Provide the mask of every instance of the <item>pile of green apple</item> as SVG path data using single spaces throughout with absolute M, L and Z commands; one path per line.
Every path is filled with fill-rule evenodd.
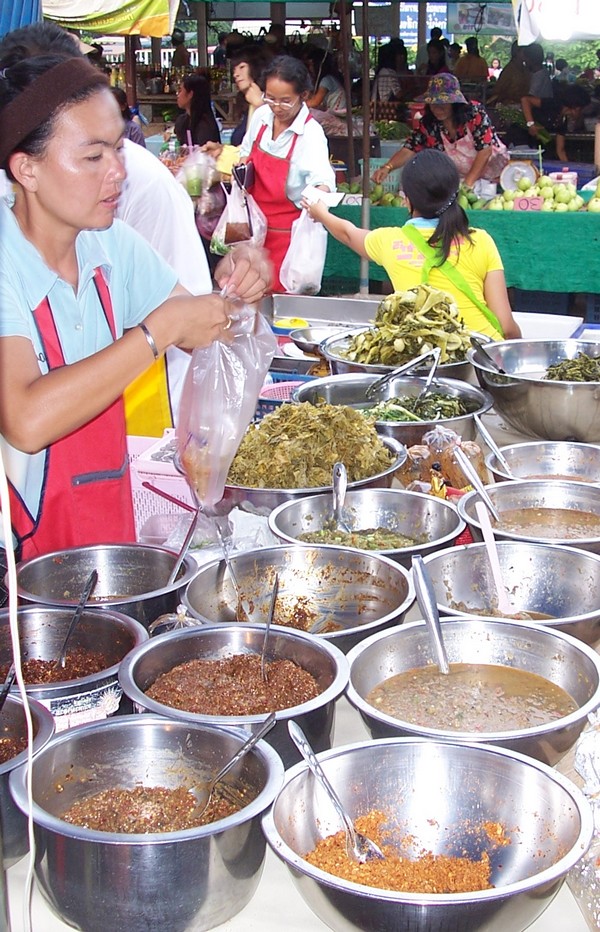
M 403 196 L 397 192 L 385 192 L 381 184 L 375 184 L 371 190 L 369 196 L 372 206 L 395 207 L 395 208 L 407 206 Z
M 574 184 L 570 182 L 563 183 L 555 181 L 548 176 L 541 174 L 534 183 L 529 178 L 523 177 L 519 179 L 515 190 L 507 190 L 496 196 L 486 203 L 485 209 L 492 210 L 514 210 L 514 200 L 520 196 L 533 197 L 540 197 L 544 200 L 540 209 L 545 212 L 571 212 L 587 210 L 600 211 L 600 185 L 596 192 L 596 196 L 586 205 L 584 198 L 578 193 Z
M 342 182 L 337 185 L 337 193 L 354 194 L 362 194 L 362 186 L 361 182 L 356 181 L 351 183 Z

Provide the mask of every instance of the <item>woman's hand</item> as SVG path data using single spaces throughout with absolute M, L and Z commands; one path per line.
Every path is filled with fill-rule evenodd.
M 373 181 L 377 184 L 383 183 L 386 179 L 390 173 L 390 168 L 386 165 L 384 165 L 374 171 L 371 177 Z
M 323 200 L 319 199 L 313 202 L 309 201 L 305 198 L 301 198 L 301 205 L 308 213 L 312 220 L 323 223 L 326 219 L 329 213 L 329 209 Z
M 201 146 L 200 151 L 205 152 L 211 156 L 217 161 L 223 151 L 224 145 L 213 141 L 208 141 L 203 145 Z
M 249 304 L 258 303 L 270 288 L 272 280 L 272 266 L 264 249 L 248 244 L 240 244 L 233 247 L 232 251 L 222 259 L 215 271 L 215 279 L 220 287 L 226 290 L 227 298 L 235 298 Z

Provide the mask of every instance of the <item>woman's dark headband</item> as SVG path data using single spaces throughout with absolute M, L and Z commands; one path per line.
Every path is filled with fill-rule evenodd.
M 5 167 L 8 158 L 29 135 L 51 116 L 60 105 L 68 101 L 80 91 L 88 88 L 109 86 L 108 78 L 83 58 L 69 58 L 35 78 L 29 85 L 0 112 L 0 167 Z

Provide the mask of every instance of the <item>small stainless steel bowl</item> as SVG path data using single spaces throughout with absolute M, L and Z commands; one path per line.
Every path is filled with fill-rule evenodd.
M 412 556 L 416 554 L 425 555 L 452 544 L 465 528 L 465 524 L 452 504 L 437 497 L 399 489 L 362 489 L 347 493 L 344 510 L 351 528 L 363 529 L 384 527 L 422 542 L 402 548 L 368 551 L 384 555 L 410 569 Z M 276 536 L 287 543 L 303 543 L 297 538 L 302 533 L 320 531 L 332 516 L 333 503 L 331 494 L 323 494 L 285 503 L 275 508 L 269 517 L 269 527 Z
M 346 331 L 344 334 L 331 336 L 321 344 L 321 353 L 329 363 L 333 375 L 354 372 L 360 372 L 368 374 L 385 374 L 398 367 L 379 364 L 372 364 L 360 363 L 349 360 L 344 354 L 348 347 L 352 336 L 361 331 L 355 330 Z M 462 380 L 467 380 L 472 373 L 471 363 L 467 359 L 463 361 L 452 363 L 446 363 L 439 365 L 437 370 L 440 376 Z M 428 372 L 428 365 L 415 371 L 423 373 Z M 365 332 L 371 328 L 365 328 Z
M 9 789 L 9 781 L 11 773 L 25 763 L 28 751 L 24 750 L 14 757 L 0 764 L 0 823 L 2 827 L 2 852 L 4 869 L 8 869 L 25 855 L 29 849 L 27 819 L 15 804 Z M 9 694 L 0 715 L 0 736 L 16 739 L 27 737 L 27 728 L 22 698 Z M 52 737 L 55 727 L 53 716 L 40 702 L 32 699 L 29 703 L 32 717 L 34 734 L 32 749 L 34 758 Z
M 82 648 L 99 654 L 105 659 L 105 667 L 100 671 L 77 679 L 28 685 L 26 690 L 29 696 L 46 704 L 61 729 L 110 715 L 118 710 L 122 694 L 118 681 L 118 666 L 128 652 L 148 639 L 148 633 L 142 625 L 129 616 L 109 610 L 91 607 L 84 609 L 69 642 L 69 649 Z M 73 616 L 73 609 L 31 604 L 18 608 L 18 621 L 21 649 L 24 659 L 57 660 Z M 8 609 L 0 612 L 0 665 L 13 662 Z M 13 695 L 18 691 L 14 685 Z
M 249 732 L 264 720 L 265 715 L 207 715 L 183 711 L 152 699 L 145 692 L 160 675 L 191 659 L 217 659 L 241 653 L 260 653 L 264 638 L 264 625 L 233 625 L 203 626 L 159 635 L 131 653 L 120 668 L 119 677 L 124 691 L 138 708 L 182 722 L 243 728 Z M 287 732 L 287 721 L 293 717 L 306 732 L 314 746 L 320 750 L 330 747 L 332 742 L 335 702 L 346 687 L 349 672 L 346 658 L 339 650 L 324 641 L 298 631 L 273 625 L 269 635 L 269 657 L 291 660 L 313 675 L 321 691 L 317 697 L 299 705 L 277 711 L 276 724 L 264 738 L 278 753 L 286 766 L 298 761 L 299 755 Z
M 396 838 L 417 855 L 424 849 L 453 856 L 466 852 L 472 857 L 480 857 L 473 838 L 474 827 L 487 822 L 501 824 L 512 843 L 498 849 L 488 837 L 482 840 L 490 855 L 493 888 L 472 893 L 438 894 L 396 892 L 368 887 L 337 878 L 307 863 L 306 855 L 321 839 L 340 830 L 341 825 L 328 800 L 304 763 L 287 771 L 284 785 L 262 823 L 269 844 L 286 865 L 301 897 L 326 926 L 336 932 L 397 932 L 407 930 L 442 932 L 522 932 L 545 910 L 561 887 L 568 872 L 587 851 L 594 831 L 590 803 L 570 781 L 546 766 L 514 752 L 477 745 L 461 745 L 411 739 L 389 739 L 347 745 L 318 755 L 322 766 L 353 819 L 372 810 L 382 810 L 388 816 Z
M 498 374 L 476 349 L 470 349 L 467 354 L 482 387 L 492 395 L 496 412 L 510 425 L 524 435 L 549 440 L 570 440 L 588 443 L 600 443 L 600 382 L 566 382 L 545 380 L 544 376 L 549 366 L 563 360 L 575 358 L 580 351 L 592 357 L 600 356 L 600 344 L 571 339 L 565 340 L 512 340 L 493 343 L 486 347 L 488 352 L 507 375 Z
M 486 458 L 486 464 L 497 482 L 512 479 L 560 479 L 571 481 L 589 482 L 596 485 L 600 485 L 600 445 L 562 441 L 535 441 L 504 446 L 499 449 L 510 467 L 511 475 L 507 473 L 494 454 L 490 453 Z
M 493 504 L 500 513 L 504 510 L 543 509 L 556 509 L 581 511 L 600 516 L 600 487 L 586 483 L 555 480 L 524 480 L 508 481 L 485 486 Z M 499 526 L 494 528 L 494 535 L 501 540 L 522 540 L 551 544 L 564 544 L 583 550 L 600 553 L 600 537 L 591 536 L 584 538 L 563 536 L 559 537 L 543 537 L 532 532 L 520 533 L 504 530 Z M 466 494 L 458 502 L 459 513 L 470 527 L 474 539 L 478 541 L 482 539 L 481 527 L 475 511 L 475 504 L 479 499 L 479 494 L 474 491 Z
M 330 337 L 338 334 L 345 329 L 340 326 L 310 326 L 290 331 L 289 337 L 296 346 L 304 352 L 310 354 L 319 354 L 321 344 Z
M 472 616 L 456 617 L 443 619 L 442 632 L 449 663 L 494 664 L 515 668 L 539 675 L 565 690 L 578 705 L 578 709 L 570 714 L 548 724 L 510 731 L 481 733 L 425 727 L 390 716 L 366 700 L 373 688 L 390 677 L 414 668 L 436 663 L 427 627 L 424 622 L 413 622 L 374 635 L 354 647 L 348 657 L 351 667 L 347 695 L 350 702 L 360 713 L 372 737 L 415 736 L 456 743 L 479 742 L 518 751 L 550 765 L 556 764 L 572 747 L 586 724 L 588 714 L 600 705 L 600 657 L 594 649 L 563 632 L 527 622 L 516 622 Z
M 103 544 L 71 548 L 22 561 L 17 567 L 18 596 L 21 600 L 65 608 L 75 608 L 90 572 L 95 568 L 99 573 L 91 602 L 97 601 L 98 605 L 130 616 L 146 627 L 160 615 L 175 611 L 182 590 L 193 578 L 197 570 L 196 560 L 189 555 L 185 556 L 182 568 L 174 584 L 167 586 L 167 581 L 176 559 L 174 551 L 161 547 L 133 543 L 129 544 Z
M 308 625 L 326 618 L 340 629 L 315 635 L 345 652 L 369 633 L 402 621 L 415 598 L 411 574 L 402 566 L 382 555 L 327 545 L 322 546 L 288 544 L 236 554 L 230 558 L 243 596 L 254 605 L 254 618 L 261 623 L 266 617 L 276 572 L 279 576 L 279 592 L 274 622 L 308 618 Z M 183 602 L 190 613 L 204 623 L 235 622 L 237 617 L 237 595 L 223 560 L 216 560 L 202 567 L 198 575 L 183 595 Z
M 224 491 L 222 502 L 229 508 L 237 506 L 246 511 L 257 514 L 268 516 L 273 509 L 283 502 L 333 490 L 331 486 L 296 489 L 257 488 L 232 485 L 226 485 Z M 405 462 L 407 455 L 406 447 L 393 438 L 389 437 L 382 437 L 382 442 L 390 451 L 393 458 L 391 464 L 383 471 L 371 477 L 348 483 L 348 490 L 363 488 L 386 488 L 391 486 L 395 473 Z
M 61 816 L 76 800 L 116 787 L 130 789 L 137 785 L 193 788 L 204 784 L 235 754 L 247 736 L 243 732 L 137 714 L 86 725 L 56 735 L 35 759 L 33 769 L 33 816 L 38 853 L 35 870 L 37 882 L 50 908 L 68 925 L 91 932 L 104 932 L 108 928 L 130 932 L 208 930 L 232 918 L 247 904 L 256 890 L 262 871 L 266 847 L 259 816 L 271 804 L 282 782 L 283 766 L 274 751 L 262 741 L 239 763 L 238 776 L 250 790 L 251 802 L 232 816 L 198 828 L 163 833 L 129 834 L 93 830 L 66 823 Z M 28 809 L 24 767 L 11 776 L 11 791 L 21 811 Z
M 530 612 L 553 616 L 539 620 L 539 624 L 562 631 L 589 644 L 597 644 L 600 639 L 600 555 L 562 545 L 511 540 L 498 540 L 497 547 L 502 576 L 515 612 Z M 497 595 L 485 544 L 475 543 L 447 548 L 427 556 L 425 562 L 431 579 L 440 613 L 446 615 L 485 615 L 497 612 Z
M 394 398 L 412 398 L 422 390 L 425 384 L 424 378 L 416 376 L 403 376 L 388 383 L 371 399 L 367 398 L 367 389 L 381 377 L 374 374 L 353 372 L 311 380 L 296 388 L 292 394 L 292 400 L 302 402 L 338 404 L 363 409 L 370 407 L 376 403 Z M 492 398 L 488 393 L 469 383 L 448 378 L 436 378 L 431 386 L 431 391 L 441 393 L 461 400 L 467 407 L 469 413 L 460 416 L 420 422 L 375 421 L 375 427 L 380 435 L 392 437 L 409 447 L 422 442 L 423 435 L 436 426 L 442 426 L 455 431 L 464 440 L 475 440 L 477 433 L 473 414 L 484 415 L 492 406 Z

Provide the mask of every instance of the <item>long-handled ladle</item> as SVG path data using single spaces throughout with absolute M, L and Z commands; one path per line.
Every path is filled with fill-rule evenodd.
M 480 434 L 496 458 L 496 459 L 507 475 L 512 479 L 516 479 L 504 455 L 489 431 L 482 421 L 478 414 L 474 414 L 473 417 L 475 423 Z
M 55 668 L 64 668 L 65 666 L 68 645 L 72 635 L 94 588 L 98 579 L 98 573 L 95 568 L 90 574 L 86 582 L 68 629 L 58 659 L 55 664 Z
M 435 591 L 429 575 L 426 570 L 421 555 L 415 555 L 412 559 L 413 582 L 419 608 L 426 622 L 440 672 L 446 676 L 451 672 L 443 639 L 441 624 L 436 600 Z
M 498 609 L 502 616 L 506 617 L 514 614 L 514 609 L 510 602 L 502 577 L 498 552 L 488 511 L 484 503 L 480 501 L 475 504 L 476 513 L 480 524 L 496 590 Z

